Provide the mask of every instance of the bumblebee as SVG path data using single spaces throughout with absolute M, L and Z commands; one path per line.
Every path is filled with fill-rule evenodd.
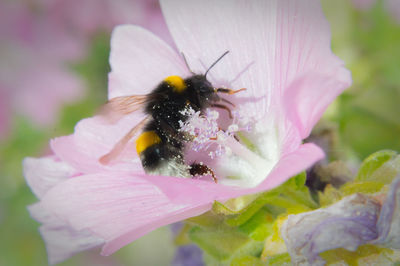
M 207 108 L 212 107 L 225 109 L 231 117 L 230 108 L 220 102 L 232 103 L 227 100 L 220 97 L 218 93 L 234 94 L 245 89 L 234 90 L 225 88 L 214 88 L 206 77 L 209 70 L 229 52 L 227 51 L 212 64 L 204 74 L 194 74 L 188 78 L 184 79 L 179 76 L 170 76 L 166 78 L 154 89 L 147 95 L 138 95 L 118 97 L 111 99 L 105 106 L 106 114 L 126 115 L 142 108 L 147 115 L 146 118 L 133 128 L 116 145 L 110 152 L 100 158 L 100 162 L 104 164 L 108 163 L 118 155 L 129 141 L 133 137 L 141 130 L 143 131 L 136 140 L 136 150 L 140 158 L 143 167 L 146 173 L 183 177 L 210 174 L 215 182 L 217 182 L 214 172 L 207 166 L 203 164 L 193 163 L 190 165 L 185 164 L 184 155 L 184 149 L 185 145 L 193 136 L 187 136 L 180 131 L 181 125 L 189 119 L 189 115 L 183 110 L 191 109 L 202 112 Z

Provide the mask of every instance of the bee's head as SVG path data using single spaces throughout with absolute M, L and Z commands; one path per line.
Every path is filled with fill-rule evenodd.
M 188 85 L 192 92 L 201 103 L 208 103 L 216 101 L 218 101 L 219 97 L 215 91 L 215 89 L 205 76 L 206 75 L 196 75 L 189 77 L 186 81 Z
M 209 106 L 211 102 L 219 101 L 219 97 L 216 90 L 212 85 L 207 79 L 207 74 L 225 55 L 229 53 L 229 51 L 227 51 L 221 55 L 207 70 L 204 75 L 200 74 L 195 74 L 191 71 L 194 75 L 186 79 L 185 82 L 191 90 L 190 94 L 196 98 L 197 98 L 199 107 Z M 187 66 L 187 64 L 185 57 L 184 58 Z

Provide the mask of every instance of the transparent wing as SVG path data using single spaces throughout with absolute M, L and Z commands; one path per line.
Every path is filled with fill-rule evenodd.
M 130 140 L 142 129 L 151 118 L 151 116 L 148 116 L 145 118 L 139 123 L 135 126 L 119 141 L 116 144 L 110 152 L 100 157 L 99 162 L 104 165 L 106 165 L 110 163 L 110 162 L 118 157 L 124 149 Z
M 99 114 L 106 118 L 109 122 L 114 123 L 121 119 L 124 116 L 131 113 L 143 108 L 148 101 L 149 97 L 148 95 L 134 95 L 130 96 L 122 96 L 113 98 L 108 101 L 102 108 Z

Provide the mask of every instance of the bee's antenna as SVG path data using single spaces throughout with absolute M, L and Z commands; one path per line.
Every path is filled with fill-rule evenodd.
M 225 52 L 212 64 L 205 73 L 204 75 L 206 78 L 208 71 L 209 73 L 209 70 L 217 64 L 225 55 L 229 53 L 229 50 Z
M 194 75 L 196 73 L 193 72 L 188 64 L 187 60 L 183 52 L 181 52 L 183 58 L 186 66 L 189 71 Z

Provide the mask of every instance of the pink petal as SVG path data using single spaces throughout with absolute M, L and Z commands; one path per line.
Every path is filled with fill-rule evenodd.
M 150 231 L 164 225 L 203 213 L 211 207 L 211 202 L 200 202 L 196 204 L 173 204 L 158 188 L 144 178 L 146 177 L 113 174 L 98 174 L 75 177 L 66 181 L 50 190 L 40 202 L 40 208 L 56 217 L 58 217 L 71 226 L 74 230 L 79 231 L 87 229 L 97 236 L 106 240 L 108 244 L 103 248 L 103 254 L 108 255 L 128 243 Z M 35 218 L 45 223 L 46 219 Z
M 306 74 L 313 72 L 329 75 L 332 75 L 332 79 L 336 79 L 342 80 L 345 75 L 344 72 L 343 62 L 332 53 L 330 46 L 330 38 L 331 34 L 329 25 L 321 9 L 320 1 L 316 0 L 296 1 L 298 0 L 278 0 L 278 5 L 276 26 L 277 30 L 275 68 L 275 81 L 281 91 L 285 90 L 291 85 L 293 81 Z M 348 75 L 346 80 L 350 82 Z
M 284 157 L 264 182 L 258 187 L 251 189 L 242 189 L 224 186 L 205 181 L 159 176 L 135 176 L 123 174 L 101 174 L 81 176 L 68 180 L 51 189 L 44 197 L 39 206 L 47 212 L 52 213 L 54 217 L 59 217 L 66 223 L 72 226 L 74 231 L 90 230 L 98 237 L 106 240 L 107 244 L 103 248 L 103 255 L 109 255 L 130 242 L 159 227 L 168 224 L 200 214 L 210 209 L 213 200 L 223 200 L 249 193 L 254 193 L 275 187 L 294 175 L 308 167 L 323 155 L 320 149 L 312 144 L 305 144 L 295 152 Z M 36 219 L 46 224 L 52 220 L 36 217 Z
M 210 79 L 215 84 L 226 84 L 236 88 L 247 87 L 249 98 L 264 99 L 254 105 L 262 116 L 269 110 L 269 115 L 282 108 L 282 97 L 286 89 L 298 78 L 313 71 L 330 76 L 332 80 L 339 79 L 339 83 L 343 82 L 350 84 L 349 76 L 343 74 L 342 63 L 330 50 L 330 33 L 329 26 L 322 12 L 319 1 L 315 0 L 298 1 L 294 0 L 264 1 L 189 1 L 162 1 L 161 5 L 166 17 L 166 21 L 180 51 L 185 54 L 192 69 L 203 73 L 223 52 L 229 50 L 229 54 L 210 71 Z M 322 94 L 329 90 L 321 87 Z M 187 12 L 187 10 L 196 10 L 196 12 Z
M 84 93 L 84 88 L 80 79 L 69 71 L 53 63 L 47 62 L 39 62 L 29 68 L 23 67 L 14 78 L 13 85 L 13 98 L 15 106 L 18 112 L 28 117 L 38 125 L 47 126 L 55 122 L 58 117 L 61 106 L 81 99 Z M 44 94 L 46 97 L 46 105 L 43 100 Z M 23 75 L 23 79 L 19 78 Z
M 316 162 L 324 157 L 324 153 L 321 148 L 316 145 L 312 143 L 308 143 L 302 145 L 295 151 L 282 157 L 279 162 L 271 172 L 268 176 L 265 181 L 253 190 L 254 192 L 247 191 L 249 192 L 245 194 L 248 194 L 270 189 L 278 186 L 290 178 L 312 166 Z
M 160 227 L 180 221 L 184 220 L 188 218 L 200 215 L 210 210 L 212 203 L 207 203 L 209 204 L 194 206 L 189 206 L 176 211 L 165 214 L 159 214 L 161 215 L 158 219 L 154 219 L 143 225 L 142 227 L 136 228 L 105 244 L 102 250 L 102 255 L 109 255 L 113 253 L 122 247 L 141 237 L 150 232 Z
M 35 195 L 39 198 L 43 197 L 47 191 L 59 183 L 66 180 L 77 173 L 76 170 L 66 163 L 58 160 L 54 157 L 45 157 L 40 159 L 32 158 L 25 158 L 23 162 L 23 170 L 26 181 Z
M 349 72 L 342 68 L 338 68 L 339 73 L 333 73 L 329 75 L 316 72 L 311 72 L 295 80 L 285 92 L 284 99 L 288 116 L 291 118 L 296 128 L 298 128 L 303 139 L 309 135 L 313 127 L 318 121 L 329 104 L 346 88 L 350 85 L 351 76 Z
M 40 204 L 35 204 L 28 207 L 30 213 L 32 217 L 43 224 L 39 230 L 46 244 L 49 264 L 53 265 L 63 261 L 68 258 L 81 251 L 93 248 L 104 243 L 104 240 L 94 235 L 88 230 L 75 230 L 68 226 L 67 224 L 57 217 L 45 211 Z
M 148 176 L 145 178 L 163 191 L 166 196 L 175 204 L 191 204 L 196 205 L 200 203 L 212 202 L 215 200 L 223 201 L 235 197 L 267 190 L 278 186 L 300 172 L 305 170 L 319 160 L 324 156 L 323 151 L 317 146 L 311 143 L 302 145 L 295 151 L 282 157 L 278 163 L 266 178 L 265 181 L 255 188 L 247 189 L 241 189 L 237 187 L 231 187 L 218 184 L 211 182 L 193 179 L 186 179 L 162 176 Z
M 190 75 L 181 57 L 170 47 L 163 41 L 148 31 L 140 27 L 131 25 L 124 25 L 116 27 L 112 34 L 110 62 L 112 70 L 110 75 L 109 94 L 109 98 L 120 96 L 133 95 L 140 95 L 147 94 L 159 84 L 162 80 L 171 75 L 179 75 L 184 77 Z
M 376 0 L 352 0 L 352 2 L 355 8 L 362 10 L 367 10 L 371 8 L 376 2 Z M 396 1 L 398 0 L 394 0 Z
M 275 53 L 275 37 L 276 9 L 274 1 L 176 1 L 161 1 L 161 6 L 171 33 L 179 50 L 184 53 L 191 69 L 197 73 L 204 73 L 210 65 L 226 51 L 231 51 L 208 73 L 208 78 L 214 86 L 225 86 L 238 89 L 243 87 L 249 89 L 245 92 L 241 93 L 240 97 L 248 97 L 252 99 L 263 99 L 255 104 L 255 109 L 259 110 L 261 117 L 267 112 L 272 92 L 275 88 L 273 77 L 274 66 L 273 61 Z M 189 9 L 196 12 L 188 12 Z
M 51 146 L 54 153 L 60 158 L 64 160 L 83 173 L 93 173 L 99 171 L 109 170 L 122 171 L 138 171 L 143 172 L 140 162 L 136 153 L 134 139 L 127 145 L 124 151 L 117 160 L 109 165 L 103 165 L 99 163 L 99 158 L 110 151 L 119 140 L 134 126 L 142 119 L 142 116 L 127 116 L 115 124 L 110 124 L 101 117 L 95 117 L 82 120 L 76 125 L 74 135 L 66 136 L 57 138 L 51 141 Z
M 400 2 L 397 0 L 388 0 L 384 1 L 386 9 L 387 9 L 398 23 L 400 23 Z

